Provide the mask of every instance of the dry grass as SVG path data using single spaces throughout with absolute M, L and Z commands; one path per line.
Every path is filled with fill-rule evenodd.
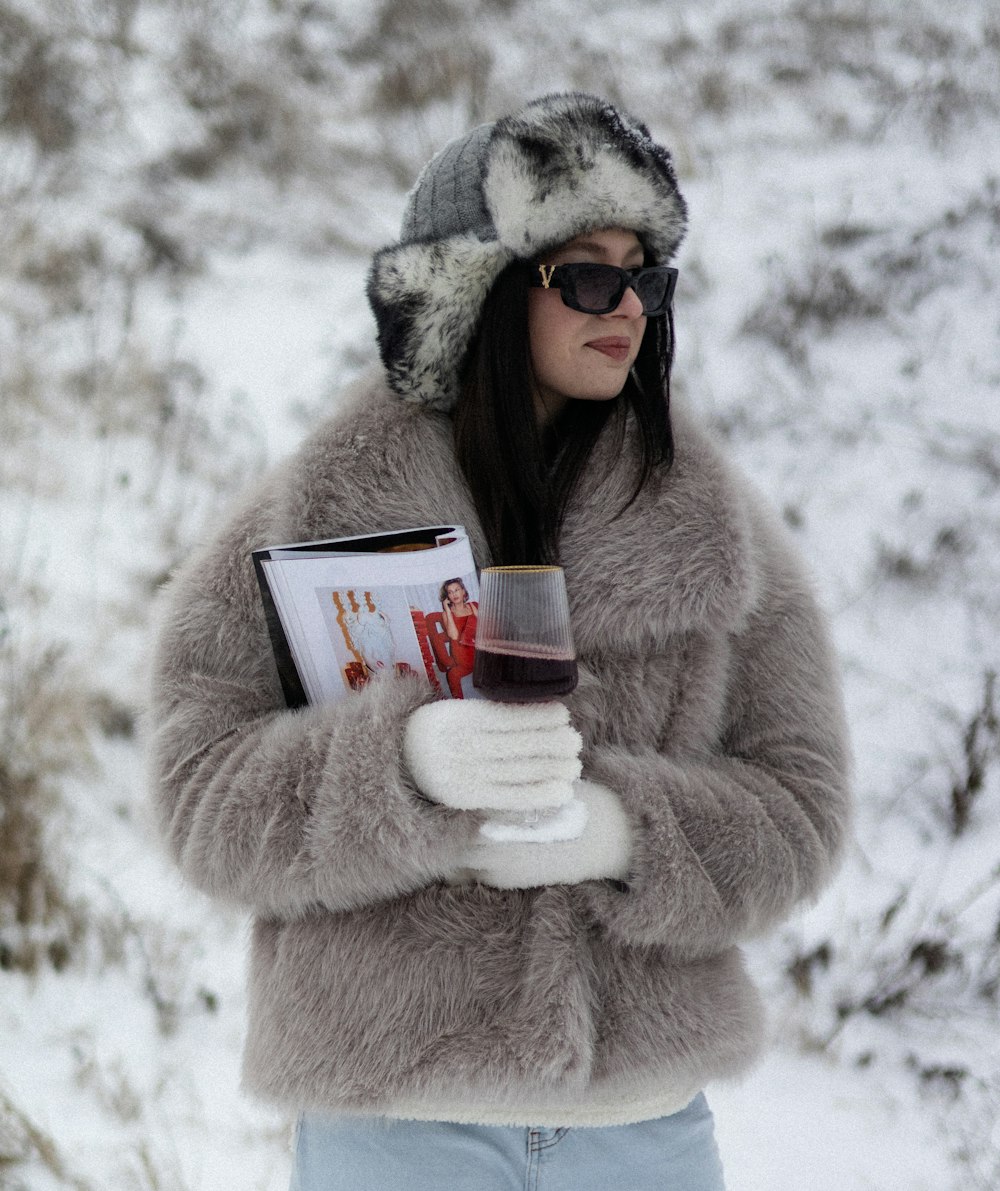
M 590 34 L 605 27 L 597 0 L 581 0 L 579 28 L 563 28 L 525 0 L 375 0 L 353 24 L 342 5 L 244 0 L 178 0 L 171 45 L 138 39 L 138 0 L 0 0 L 0 295 L 8 323 L 0 326 L 0 441 L 18 444 L 1 478 L 8 490 L 43 502 L 64 475 L 53 466 L 72 437 L 136 447 L 127 499 L 115 471 L 104 478 L 109 515 L 151 511 L 142 522 L 168 562 L 188 549 L 196 507 L 214 506 L 253 469 L 246 427 L 223 428 L 213 378 L 139 330 L 143 285 L 181 305 L 217 251 L 302 233 L 310 202 L 327 212 L 322 234 L 349 225 L 360 201 L 410 185 L 418 167 L 445 138 L 550 85 L 595 89 L 625 102 L 643 86 L 652 102 L 636 109 L 680 142 L 746 119 L 749 136 L 759 135 L 770 111 L 794 106 L 805 145 L 836 135 L 868 146 L 888 132 L 945 147 L 1000 104 L 1000 23 L 984 13 L 978 42 L 943 10 L 882 0 L 814 1 L 742 8 L 729 22 L 619 22 L 613 48 Z M 88 760 L 93 733 L 128 739 L 135 729 L 132 708 L 93 689 L 72 657 L 55 646 L 30 648 L 7 633 L 0 646 L 0 968 L 36 975 L 64 968 L 92 950 L 137 976 L 164 1038 L 182 1026 L 192 998 L 181 977 L 187 952 L 178 940 L 98 893 L 85 908 L 69 895 L 62 783 Z M 845 221 L 819 228 L 810 252 L 788 251 L 745 330 L 806 370 L 817 346 L 865 322 L 890 328 L 950 281 L 962 231 L 975 219 L 997 233 L 996 186 L 924 227 L 896 230 Z M 866 900 L 870 921 L 841 923 L 842 933 L 869 928 L 876 941 L 860 960 L 845 937 L 814 941 L 789 961 L 791 981 L 824 1021 L 900 1030 L 924 1013 L 963 1013 L 971 1002 L 995 1010 L 1000 992 L 999 939 L 935 922 L 922 931 L 901 926 L 904 910 Z M 950 744 L 920 787 L 935 850 L 969 845 L 988 811 L 997 763 L 995 690 L 987 680 L 977 707 L 948 727 Z M 905 532 L 891 524 L 877 550 L 875 579 L 921 595 L 979 560 L 960 524 L 941 518 Z M 117 74 L 131 61 L 156 80 L 178 133 L 152 161 L 129 156 L 128 138 L 109 136 Z M 37 1167 L 67 1187 L 78 1187 L 56 1147 L 15 1106 L 0 1097 L 0 1176 Z M 116 1123 L 141 1126 L 138 1094 L 128 1072 L 86 1061 L 77 1072 L 81 1086 Z M 978 1076 L 928 1057 L 914 1071 L 926 1087 L 970 1098 Z M 1000 467 L 995 441 L 938 443 L 995 487 Z M 131 1185 L 154 1188 L 168 1181 L 154 1148 L 138 1150 Z M 79 170 L 114 157 L 117 171 L 97 199 Z M 30 622 L 36 593 L 7 586 L 11 614 Z M 135 619 L 144 616 L 148 598 L 123 575 L 119 588 Z M 629 68 L 638 51 L 660 57 L 662 69 L 643 83 Z M 359 218 L 347 241 L 363 247 L 372 227 Z M 693 171 L 703 165 L 694 146 L 687 160 Z
M 58 779 L 71 769 L 79 773 L 92 763 L 88 738 L 91 707 L 89 692 L 68 664 L 63 649 L 49 648 L 32 658 L 18 651 L 9 632 L 0 642 L 0 706 L 4 715 L 0 742 L 0 969 L 32 973 L 45 964 L 60 970 L 70 962 L 87 932 L 88 916 L 84 906 L 65 891 L 62 855 L 56 828 L 59 817 Z
M 0 9 L 0 112 L 6 129 L 29 135 L 45 152 L 64 152 L 74 145 L 79 134 L 80 80 L 77 66 L 66 52 L 64 45 L 46 29 L 31 22 L 22 13 L 3 5 Z
M 23 1110 L 0 1089 L 0 1181 L 29 1165 L 40 1166 L 68 1191 L 96 1191 L 93 1185 L 73 1174 L 54 1140 L 35 1124 Z M 5 1180 L 2 1185 L 16 1188 L 18 1184 L 8 1184 Z

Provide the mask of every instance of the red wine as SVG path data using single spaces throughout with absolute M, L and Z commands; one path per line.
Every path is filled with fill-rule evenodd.
M 491 699 L 504 702 L 529 702 L 546 700 L 570 693 L 578 683 L 577 664 L 574 658 L 556 657 L 527 653 L 502 652 L 495 647 L 489 649 L 476 646 L 473 681 L 475 687 Z

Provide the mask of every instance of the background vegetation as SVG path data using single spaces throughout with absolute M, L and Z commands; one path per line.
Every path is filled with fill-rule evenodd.
M 989 149 L 1000 137 L 1000 19 L 978 1 L 792 0 L 615 3 L 579 0 L 0 0 L 0 1065 L 0 1185 L 14 1189 L 283 1186 L 285 1122 L 237 1099 L 243 923 L 181 890 L 150 836 L 137 727 L 156 587 L 238 490 L 293 443 L 375 353 L 361 289 L 369 253 L 395 236 L 404 193 L 425 160 L 448 137 L 548 89 L 594 89 L 640 113 L 673 149 L 693 214 L 678 296 L 678 397 L 699 406 L 781 508 L 814 566 L 843 657 L 857 751 L 858 837 L 842 879 L 821 906 L 751 953 L 774 1009 L 777 1043 L 789 1057 L 817 1055 L 915 1120 L 954 1188 L 992 1188 L 1000 1182 L 998 1039 L 1000 984 L 1000 313 L 1000 177 Z

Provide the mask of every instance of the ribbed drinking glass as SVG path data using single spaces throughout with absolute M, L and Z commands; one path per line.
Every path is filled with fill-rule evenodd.
M 480 593 L 473 684 L 491 699 L 506 702 L 530 702 L 551 699 L 570 693 L 577 685 L 577 665 L 571 630 L 564 572 L 559 566 L 507 566 L 483 568 L 480 578 Z

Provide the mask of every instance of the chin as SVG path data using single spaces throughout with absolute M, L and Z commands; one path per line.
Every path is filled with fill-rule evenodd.
M 612 392 L 607 390 L 582 392 L 575 395 L 574 399 L 582 401 L 597 402 L 603 402 L 615 400 L 621 393 L 624 387 L 624 379 L 622 385 L 617 387 Z

